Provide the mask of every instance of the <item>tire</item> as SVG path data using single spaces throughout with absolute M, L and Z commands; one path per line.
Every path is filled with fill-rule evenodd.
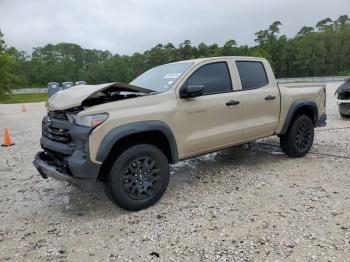
M 157 202 L 164 194 L 168 185 L 170 176 L 170 170 L 167 157 L 165 155 L 159 148 L 149 144 L 139 144 L 130 147 L 120 154 L 113 164 L 112 168 L 110 170 L 107 183 L 108 197 L 117 205 L 124 209 L 132 211 L 136 211 L 147 208 Z
M 314 126 L 312 121 L 309 117 L 305 115 L 300 115 L 302 116 L 297 117 L 292 124 L 286 134 L 280 137 L 280 144 L 282 151 L 291 157 L 301 157 L 308 153 L 313 144 L 314 136 Z

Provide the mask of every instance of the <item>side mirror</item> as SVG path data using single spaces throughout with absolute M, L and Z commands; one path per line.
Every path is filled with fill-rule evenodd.
M 185 83 L 182 87 L 180 91 L 180 98 L 192 98 L 197 97 L 203 95 L 204 91 L 204 85 L 188 85 L 188 82 L 185 82 Z

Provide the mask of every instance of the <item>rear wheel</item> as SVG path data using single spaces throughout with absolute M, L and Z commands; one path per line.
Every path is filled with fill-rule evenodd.
M 163 152 L 155 146 L 148 144 L 140 144 L 131 147 L 124 151 L 117 159 L 111 168 L 108 180 L 108 193 L 111 200 L 124 209 L 135 211 L 146 208 L 152 205 L 160 199 L 166 190 L 167 186 L 169 182 L 170 172 L 168 161 Z
M 280 137 L 280 145 L 283 152 L 292 157 L 301 157 L 308 153 L 313 143 L 314 137 L 314 128 L 312 120 L 306 115 L 301 115 L 295 119 L 291 126 L 286 134 Z

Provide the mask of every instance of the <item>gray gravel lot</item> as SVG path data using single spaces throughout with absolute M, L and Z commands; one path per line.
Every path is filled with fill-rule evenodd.
M 7 126 L 16 145 L 8 148 L 0 148 L 0 261 L 150 261 L 277 261 L 350 261 L 350 121 L 340 118 L 333 94 L 337 84 L 329 84 L 327 102 L 328 126 L 316 130 L 315 142 L 311 153 L 300 159 L 289 158 L 280 151 L 277 138 L 269 138 L 231 149 L 185 161 L 173 167 L 169 188 L 160 202 L 148 209 L 138 212 L 127 212 L 115 206 L 101 193 L 85 193 L 63 182 L 42 179 L 32 165 L 33 156 L 40 148 L 41 119 L 45 112 L 44 103 L 27 104 L 28 113 L 20 113 L 21 104 L 0 105 L 0 132 Z

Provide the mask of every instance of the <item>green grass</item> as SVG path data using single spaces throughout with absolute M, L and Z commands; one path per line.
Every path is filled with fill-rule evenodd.
M 0 98 L 0 103 L 8 104 L 15 103 L 23 103 L 38 102 L 47 101 L 47 93 L 32 93 L 30 94 L 17 94 L 1 95 Z
M 346 70 L 344 70 L 339 72 L 338 75 L 341 76 L 350 76 L 350 69 Z

